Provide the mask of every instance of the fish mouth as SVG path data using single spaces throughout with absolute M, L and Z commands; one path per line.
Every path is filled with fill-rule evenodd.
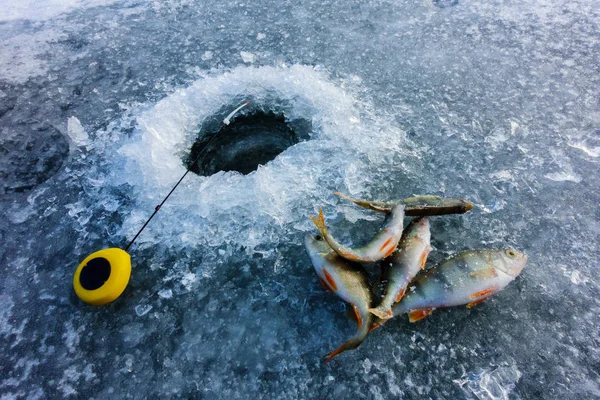
M 464 201 L 464 206 L 467 212 L 473 209 L 474 208 L 474 204 L 471 202 L 466 200 L 462 200 Z
M 528 256 L 524 254 L 523 253 L 523 257 L 520 263 L 519 264 L 518 270 L 516 270 L 514 275 L 515 277 L 519 275 L 525 267 L 528 261 Z
M 514 260 L 510 259 L 509 260 L 503 259 L 502 268 L 498 268 L 503 272 L 513 277 L 517 277 L 522 271 L 525 267 L 527 263 L 528 259 L 527 255 L 521 252 L 517 252 L 518 259 Z

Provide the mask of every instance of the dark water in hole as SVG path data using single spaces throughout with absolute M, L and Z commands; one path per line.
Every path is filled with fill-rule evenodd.
M 195 159 L 209 143 L 203 156 L 190 167 L 194 173 L 205 176 L 209 176 L 219 171 L 237 171 L 243 174 L 247 174 L 257 169 L 259 165 L 263 165 L 269 162 L 286 149 L 304 139 L 302 134 L 295 131 L 286 121 L 284 116 L 270 112 L 258 111 L 252 114 L 239 116 L 228 125 L 223 125 L 219 131 L 207 133 L 193 144 L 188 163 Z M 213 141 L 208 143 L 215 134 L 217 135 Z

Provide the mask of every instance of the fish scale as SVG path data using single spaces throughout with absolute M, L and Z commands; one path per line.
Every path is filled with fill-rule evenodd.
M 368 310 L 373 304 L 373 296 L 367 273 L 360 265 L 352 263 L 336 254 L 321 236 L 308 234 L 305 238 L 305 247 L 321 283 L 326 290 L 330 291 L 352 305 L 356 316 L 357 324 L 357 331 L 353 337 L 337 349 L 327 354 L 325 358 L 327 362 L 342 352 L 356 348 L 362 343 L 371 329 L 373 317 Z
M 464 305 L 472 306 L 482 301 L 506 287 L 522 270 L 526 266 L 527 255 L 512 249 L 505 250 L 475 250 L 462 252 L 444 261 L 413 281 L 403 299 L 393 307 L 393 315 L 408 313 L 412 322 L 423 318 L 437 308 Z
M 412 221 L 406 229 L 396 251 L 383 263 L 389 263 L 384 272 L 384 278 L 387 282 L 384 296 L 378 306 L 369 311 L 378 317 L 383 319 L 387 319 L 393 316 L 391 306 L 395 303 L 399 302 L 403 296 L 408 285 L 424 266 L 427 257 L 431 249 L 430 244 L 430 225 L 427 217 L 421 217 Z

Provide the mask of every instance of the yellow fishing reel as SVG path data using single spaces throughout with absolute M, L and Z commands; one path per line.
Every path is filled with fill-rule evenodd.
M 129 254 L 124 250 L 117 248 L 108 248 L 93 253 L 83 260 L 79 265 L 74 275 L 73 281 L 73 285 L 76 295 L 84 302 L 91 305 L 104 305 L 113 301 L 119 297 L 125 289 L 129 281 L 131 273 L 131 259 Z

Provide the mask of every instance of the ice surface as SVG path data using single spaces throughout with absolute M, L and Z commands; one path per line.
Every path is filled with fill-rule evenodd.
M 594 2 L 557 0 L 347 2 L 85 1 L 4 3 L 0 15 L 0 259 L 3 276 L 0 286 L 0 397 L 5 398 L 523 398 L 565 399 L 600 398 L 600 350 L 599 204 L 600 88 L 600 12 Z M 515 247 L 529 254 L 529 264 L 520 277 L 497 296 L 477 307 L 442 310 L 414 325 L 401 318 L 372 333 L 359 348 L 322 365 L 320 357 L 346 340 L 356 327 L 346 316 L 346 306 L 321 288 L 302 246 L 302 236 L 314 229 L 308 217 L 323 207 L 333 233 L 346 243 L 361 243 L 379 227 L 382 217 L 340 201 L 331 192 L 338 190 L 353 196 L 386 200 L 423 193 L 465 197 L 478 205 L 470 215 L 432 218 L 432 265 L 449 254 L 469 248 Z M 189 174 L 131 249 L 133 269 L 129 287 L 115 303 L 98 309 L 82 305 L 71 290 L 72 273 L 85 255 L 107 246 L 124 247 L 185 170 L 185 161 L 196 138 L 247 99 L 253 102 L 243 113 L 259 110 L 283 113 L 289 123 L 310 126 L 310 136 L 248 175 L 221 172 L 208 177 Z
M 507 367 L 503 366 L 490 371 L 485 371 L 478 374 L 474 374 L 463 380 L 457 380 L 456 383 L 472 392 L 479 400 L 508 400 L 510 394 L 514 389 L 516 384 L 523 374 L 515 367 Z
M 86 8 L 98 6 L 109 5 L 116 2 L 118 0 L 22 0 L 15 2 L 4 2 L 2 6 L 2 11 L 0 14 L 0 21 L 22 20 L 32 20 L 36 21 L 47 20 L 77 8 Z

